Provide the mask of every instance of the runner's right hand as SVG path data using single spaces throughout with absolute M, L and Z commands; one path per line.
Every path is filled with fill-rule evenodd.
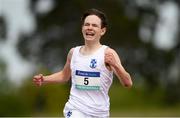
M 36 85 L 41 86 L 43 82 L 44 78 L 42 74 L 37 74 L 39 75 L 35 75 L 33 78 L 33 81 Z

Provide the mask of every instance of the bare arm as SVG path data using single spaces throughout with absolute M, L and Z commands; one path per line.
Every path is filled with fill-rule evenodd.
M 34 76 L 33 80 L 37 85 L 41 86 L 42 83 L 58 83 L 56 82 L 62 83 L 66 82 L 70 79 L 71 75 L 70 62 L 71 62 L 72 54 L 74 49 L 73 48 L 69 51 L 66 62 L 63 69 L 60 71 L 56 73 L 50 75 L 44 76 L 41 74 Z
M 113 70 L 113 71 L 118 78 L 122 84 L 123 86 L 127 87 L 131 87 L 132 85 L 132 81 L 130 75 L 124 68 L 121 63 L 120 59 L 118 55 L 113 49 L 109 48 L 108 48 L 105 53 L 105 62 L 108 66 L 109 64 L 110 69 Z

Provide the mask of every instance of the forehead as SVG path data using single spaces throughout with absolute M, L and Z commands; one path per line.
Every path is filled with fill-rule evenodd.
M 88 23 L 97 24 L 101 25 L 101 20 L 98 16 L 94 15 L 90 15 L 85 18 L 84 23 Z

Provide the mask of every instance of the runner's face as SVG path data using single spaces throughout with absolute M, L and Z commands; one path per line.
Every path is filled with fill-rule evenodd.
M 82 27 L 82 31 L 84 39 L 88 41 L 93 41 L 97 40 L 96 41 L 100 39 L 101 37 L 102 36 L 103 36 L 106 30 L 104 29 L 106 28 L 101 28 L 101 20 L 98 16 L 94 15 L 90 15 L 86 17 L 84 21 L 84 23 Z

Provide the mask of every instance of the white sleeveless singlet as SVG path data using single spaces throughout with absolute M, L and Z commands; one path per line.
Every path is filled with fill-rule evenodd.
M 77 109 L 82 112 L 96 117 L 101 117 L 99 116 L 105 117 L 109 116 L 109 105 L 110 107 L 108 92 L 113 80 L 113 72 L 108 70 L 105 65 L 104 60 L 105 50 L 108 46 L 102 45 L 98 50 L 91 55 L 89 55 L 85 56 L 80 53 L 80 50 L 81 46 L 79 46 L 74 49 L 72 57 L 70 66 L 71 68 L 71 76 L 72 74 L 71 82 L 72 82 L 69 99 L 68 102 L 70 104 Z

